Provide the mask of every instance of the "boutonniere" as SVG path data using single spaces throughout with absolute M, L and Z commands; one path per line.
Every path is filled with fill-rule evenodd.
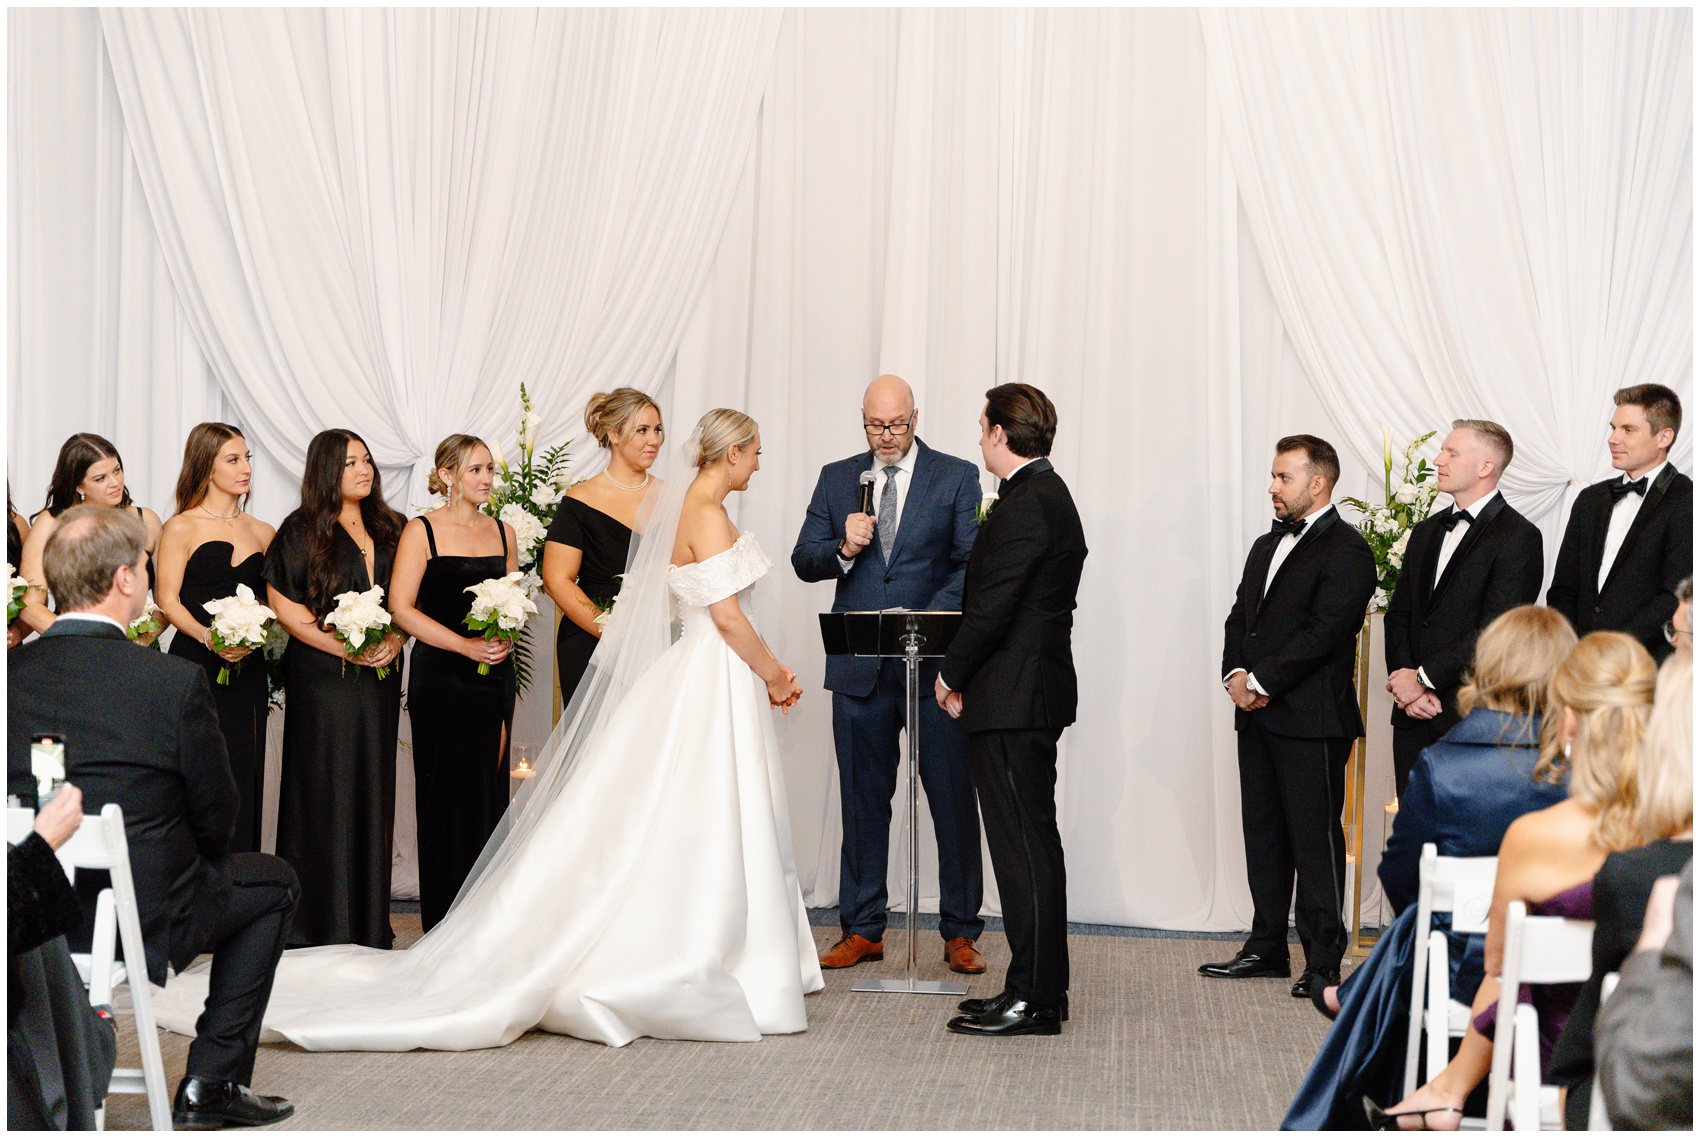
M 998 497 L 997 493 L 989 493 L 984 495 L 976 510 L 976 521 L 978 525 L 984 525 L 998 502 Z

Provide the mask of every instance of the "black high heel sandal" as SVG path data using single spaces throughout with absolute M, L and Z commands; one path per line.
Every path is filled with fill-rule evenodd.
M 1363 1105 L 1372 1130 L 1401 1130 L 1398 1119 L 1411 1116 L 1420 1116 L 1424 1124 L 1420 1129 L 1425 1131 L 1430 1129 L 1426 1124 L 1428 1115 L 1435 1113 L 1453 1113 L 1462 1114 L 1462 1107 L 1441 1107 L 1388 1113 L 1376 1104 L 1365 1098 Z

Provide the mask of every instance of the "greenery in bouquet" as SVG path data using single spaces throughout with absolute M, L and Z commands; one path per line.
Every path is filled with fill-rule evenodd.
M 143 611 L 126 629 L 126 635 L 133 642 L 145 647 L 162 651 L 160 640 L 165 627 L 165 621 L 163 615 L 155 604 L 150 594 L 145 603 Z
M 1384 494 L 1380 504 L 1348 496 L 1341 499 L 1363 517 L 1355 526 L 1368 542 L 1375 558 L 1379 586 L 1370 604 L 1370 613 L 1385 611 L 1403 563 L 1411 529 L 1429 516 L 1439 492 L 1433 469 L 1417 451 L 1438 432 L 1432 431 L 1412 439 L 1402 451 L 1399 480 L 1394 480 L 1395 457 L 1391 430 L 1383 426 Z
M 265 642 L 260 650 L 266 663 L 268 695 L 268 709 L 282 709 L 285 702 L 285 672 L 284 657 L 290 638 L 280 621 L 274 621 L 267 627 Z
M 7 615 L 8 626 L 17 620 L 25 605 L 25 595 L 29 586 L 27 581 L 17 574 L 15 567 L 8 562 L 6 566 L 9 589 L 9 597 Z
M 523 383 L 520 387 L 521 414 L 516 428 L 517 462 L 510 463 L 495 439 L 487 440 L 497 467 L 490 497 L 483 511 L 511 525 L 515 532 L 521 581 L 528 596 L 534 596 L 541 586 L 539 567 L 544 539 L 568 484 L 566 478 L 569 449 L 565 442 L 538 452 L 542 422 Z M 530 687 L 532 675 L 531 625 L 527 624 L 514 639 L 513 655 L 518 693 L 523 696 Z

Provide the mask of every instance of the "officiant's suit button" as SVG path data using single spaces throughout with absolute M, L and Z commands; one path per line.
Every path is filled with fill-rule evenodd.
M 1259 634 L 1255 631 L 1253 631 L 1248 634 L 1248 638 L 1256 638 Z

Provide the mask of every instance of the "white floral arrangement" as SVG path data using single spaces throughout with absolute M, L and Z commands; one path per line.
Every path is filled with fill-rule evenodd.
M 486 640 L 503 639 L 512 644 L 524 629 L 530 616 L 539 611 L 525 589 L 524 574 L 516 571 L 499 578 L 487 579 L 464 590 L 475 595 L 472 607 L 464 622 L 469 629 L 481 632 Z M 478 675 L 489 675 L 489 663 L 480 662 L 477 669 Z
M 999 495 L 995 492 L 987 492 L 983 496 L 979 504 L 976 508 L 975 516 L 977 525 L 984 525 L 998 502 Z
M 350 591 L 334 595 L 336 606 L 323 622 L 344 644 L 346 656 L 351 660 L 383 640 L 392 629 L 392 617 L 383 604 L 385 592 L 382 586 L 375 586 L 364 592 Z M 378 680 L 388 678 L 389 666 L 376 666 Z
M 483 511 L 514 528 L 521 587 L 529 600 L 541 589 L 540 565 L 543 543 L 567 487 L 568 444 L 564 442 L 538 453 L 543 423 L 524 384 L 520 386 L 520 416 L 516 427 L 517 463 L 509 463 L 498 441 L 487 440 L 497 468 L 490 497 Z M 512 639 L 518 693 L 523 696 L 531 684 L 531 651 L 529 631 L 522 629 Z
M 126 636 L 132 641 L 149 648 L 160 649 L 159 640 L 164 628 L 164 620 L 150 593 L 145 602 L 143 610 L 130 624 L 126 630 Z
M 1439 492 L 1434 471 L 1417 451 L 1438 432 L 1432 431 L 1412 439 L 1404 448 L 1399 482 L 1393 482 L 1394 456 L 1391 429 L 1383 425 L 1384 496 L 1381 504 L 1344 496 L 1341 501 L 1355 508 L 1363 518 L 1355 526 L 1368 542 L 1375 557 L 1378 585 L 1369 607 L 1371 613 L 1385 611 L 1402 566 L 1412 528 L 1428 517 Z
M 215 653 L 238 647 L 260 650 L 265 646 L 270 628 L 277 618 L 274 611 L 257 600 L 251 588 L 245 584 L 239 584 L 235 595 L 206 602 L 202 606 L 206 613 L 213 617 L 208 636 L 208 647 Z M 226 662 L 216 675 L 216 683 L 227 686 L 247 661 L 245 657 L 233 663 Z
M 6 568 L 10 593 L 7 614 L 7 624 L 9 625 L 17 620 L 25 605 L 25 596 L 29 587 L 28 581 L 18 575 L 14 567 L 8 562 Z
M 284 657 L 289 644 L 289 635 L 281 622 L 274 621 L 268 628 L 265 642 L 259 650 L 266 664 L 267 670 L 268 708 L 281 710 L 285 702 L 285 674 Z

